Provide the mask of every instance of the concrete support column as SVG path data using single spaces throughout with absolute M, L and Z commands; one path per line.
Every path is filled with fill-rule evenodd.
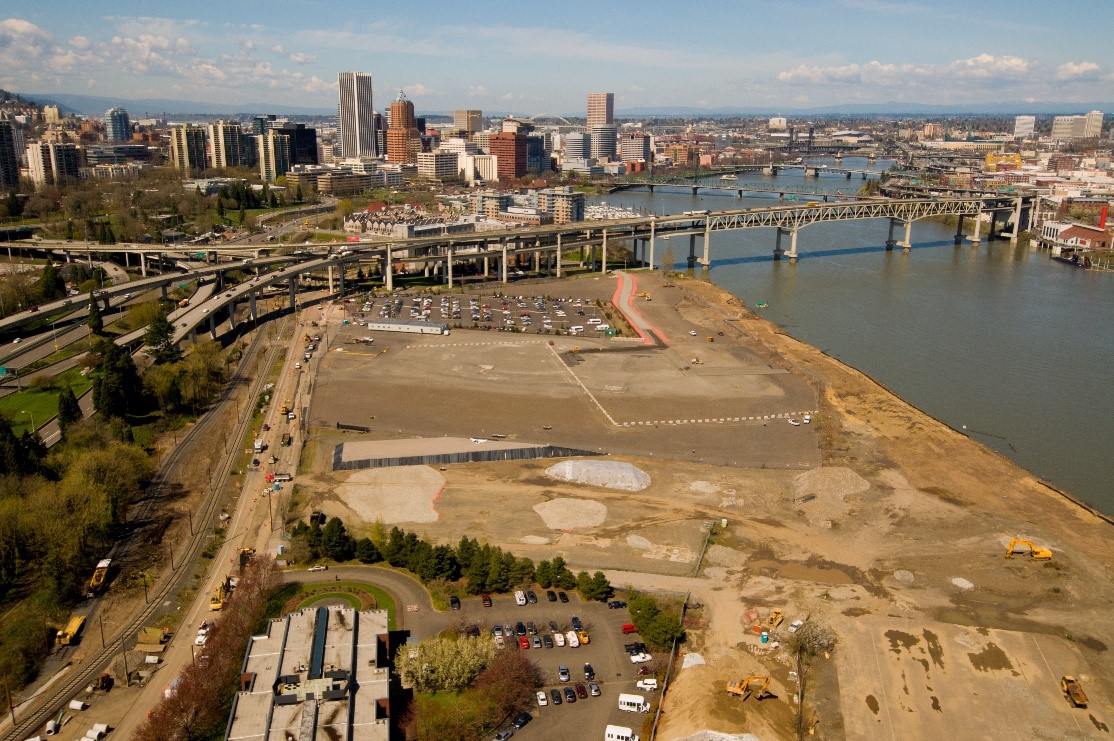
M 490 265 L 489 260 L 489 256 L 485 255 L 483 258 L 483 274 L 486 280 L 489 276 L 489 269 Z
M 1011 231 L 1010 242 L 1011 246 L 1017 244 L 1021 219 L 1022 209 L 1022 199 L 1019 197 L 1016 201 L 1013 216 L 1013 226 Z
M 334 265 L 329 265 L 327 269 L 328 281 L 328 290 L 329 294 L 334 293 Z
M 451 248 L 446 251 L 446 268 L 447 284 L 449 288 L 453 288 L 453 254 Z
M 651 216 L 650 228 L 649 247 L 648 262 L 648 266 L 651 271 L 654 270 L 654 257 L 656 233 L 656 219 Z
M 600 272 L 605 273 L 607 269 L 607 259 L 608 237 L 607 229 L 605 228 L 602 233 L 601 258 L 601 265 Z
M 562 277 L 562 236 L 559 232 L 557 235 L 556 252 L 556 277 L 558 278 Z
M 345 291 L 345 266 L 341 263 L 338 267 L 338 282 L 339 292 L 342 296 Z
M 710 270 L 710 242 L 711 234 L 710 215 L 705 217 L 705 226 L 703 240 L 703 255 L 702 266 L 705 271 Z
M 797 259 L 797 240 L 798 230 L 795 226 L 790 233 L 790 248 L 788 255 L 791 263 L 795 263 Z
M 894 231 L 897 223 L 897 219 L 890 218 L 888 226 L 888 235 L 885 244 L 886 250 L 888 251 L 892 250 L 896 243 L 894 239 Z
M 223 291 L 223 275 L 221 271 L 217 271 L 215 275 L 216 293 Z
M 695 234 L 689 234 L 689 246 L 688 261 L 687 265 L 689 269 L 694 268 L 696 263 L 695 244 L 696 237 Z
M 254 321 L 258 320 L 257 297 L 257 291 L 254 291 L 249 294 L 249 312 L 250 318 Z
M 987 242 L 991 241 L 995 239 L 998 231 L 997 227 L 998 213 L 997 211 L 991 211 L 990 214 L 991 218 L 990 225 L 987 236 Z
M 978 245 L 980 241 L 981 219 L 981 212 L 974 215 L 974 225 L 970 240 L 973 245 Z
M 385 286 L 388 291 L 392 291 L 394 287 L 393 282 L 393 269 L 391 249 L 389 246 L 385 249 L 383 272 L 384 276 Z
M 780 226 L 776 230 L 776 239 L 774 253 L 774 259 L 779 260 L 783 257 L 784 251 L 781 244 L 784 231 Z
M 164 284 L 160 287 L 161 297 L 164 300 L 168 299 L 168 284 Z
M 961 244 L 963 239 L 963 231 L 964 215 L 958 215 L 957 228 L 956 232 L 954 236 L 954 244 L 957 245 Z
M 538 248 L 541 240 L 536 240 L 535 245 L 535 251 L 533 255 L 533 271 L 536 273 L 540 272 L 540 251 Z
M 906 221 L 904 225 L 905 229 L 904 240 L 901 244 L 903 252 L 909 252 L 911 248 L 911 233 L 912 221 Z
M 235 316 L 235 310 L 236 306 L 234 302 L 230 302 L 228 305 L 229 321 L 231 329 L 235 329 L 236 325 Z
M 140 259 L 141 275 L 146 278 L 147 276 L 146 253 L 140 252 L 139 255 Z
M 500 264 L 501 282 L 504 284 L 508 283 L 508 266 L 507 262 L 508 256 L 508 245 L 505 241 L 501 247 L 501 257 Z
M 214 340 L 216 337 L 216 326 L 214 314 L 210 313 L 209 318 L 209 331 L 210 335 Z

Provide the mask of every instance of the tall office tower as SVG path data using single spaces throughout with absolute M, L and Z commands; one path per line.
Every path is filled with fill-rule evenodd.
M 1098 138 L 1101 134 L 1103 123 L 1103 113 L 1096 110 L 1089 113 L 1084 116 L 1085 121 L 1084 126 L 1083 138 Z
M 651 157 L 650 135 L 642 132 L 636 132 L 632 133 L 626 133 L 621 136 L 620 145 L 620 159 L 625 162 L 632 161 L 642 161 L 649 162 Z
M 526 137 L 526 168 L 528 172 L 541 173 L 552 169 L 551 164 L 551 159 L 548 151 L 546 150 L 544 137 L 538 134 L 528 134 Z
M 593 92 L 587 95 L 587 119 L 586 128 L 590 133 L 595 126 L 604 125 L 614 124 L 613 115 L 614 93 Z
M 1035 116 L 1029 115 L 1020 115 L 1015 117 L 1015 124 L 1013 136 L 1016 139 L 1025 139 L 1032 138 L 1035 131 Z
M 509 132 L 500 132 L 491 135 L 489 148 L 490 154 L 497 158 L 497 172 L 499 181 L 506 182 L 524 176 L 527 171 L 527 147 L 526 136 L 522 134 Z
M 459 109 L 454 111 L 454 129 L 467 140 L 471 141 L 474 134 L 479 131 L 482 125 L 482 111 L 474 109 Z
M 576 132 L 565 135 L 564 144 L 565 160 L 573 159 L 582 160 L 589 159 L 591 148 L 591 139 L 589 135 L 583 133 Z
M 112 107 L 104 115 L 104 122 L 106 130 L 106 139 L 110 142 L 127 142 L 131 140 L 131 133 L 130 120 L 127 111 L 120 107 Z
M 170 156 L 172 165 L 180 171 L 187 173 L 194 170 L 203 170 L 206 166 L 206 133 L 205 129 L 187 124 L 181 124 L 171 127 L 171 139 Z
M 16 153 L 14 130 L 10 121 L 0 119 L 0 189 L 9 190 L 17 190 L 19 183 L 19 165 Z
M 299 123 L 284 122 L 281 126 L 275 127 L 275 131 L 290 137 L 290 164 L 319 164 L 316 129 Z
M 35 142 L 28 145 L 26 152 L 30 174 L 33 182 L 39 188 L 48 184 L 60 184 L 68 180 L 78 178 L 81 161 L 81 152 L 75 144 L 55 142 Z
M 242 152 L 242 134 L 240 124 L 219 120 L 207 126 L 210 151 L 210 166 L 216 168 L 234 167 L 243 164 L 241 156 Z
M 601 161 L 606 161 L 617 154 L 617 127 L 613 125 L 599 125 L 591 127 L 591 147 L 590 151 L 591 157 Z
M 387 131 L 387 160 L 390 162 L 416 164 L 417 160 L 417 154 L 421 146 L 420 134 L 416 128 L 413 103 L 407 99 L 401 90 L 398 97 L 390 106 L 390 119 Z
M 261 115 L 253 117 L 252 122 L 252 135 L 255 136 L 265 133 L 277 119 L 276 115 L 269 114 L 267 115 Z
M 370 74 L 358 72 L 340 72 L 339 77 L 338 138 L 343 158 L 374 157 L 379 155 L 376 133 L 372 95 L 372 78 Z
M 264 133 L 255 137 L 261 178 L 266 182 L 274 182 L 277 177 L 284 175 L 289 171 L 291 159 L 291 142 L 290 137 L 275 129 L 271 129 Z

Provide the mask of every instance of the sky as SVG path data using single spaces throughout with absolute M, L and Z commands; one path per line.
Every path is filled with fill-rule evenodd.
M 1107 0 L 805 0 L 754 2 L 747 0 L 565 0 L 561 2 L 464 0 L 411 2 L 346 0 L 167 1 L 0 0 L 0 87 L 14 92 L 73 93 L 130 99 L 155 98 L 336 108 L 339 71 L 361 71 L 373 74 L 375 108 L 383 109 L 403 90 L 421 114 L 467 107 L 526 114 L 583 115 L 588 91 L 613 91 L 616 110 L 667 107 L 795 109 L 857 103 L 979 104 L 985 102 L 1078 102 L 1114 100 L 1114 65 Z

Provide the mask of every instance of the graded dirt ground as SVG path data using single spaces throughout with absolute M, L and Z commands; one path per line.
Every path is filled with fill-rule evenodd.
M 1114 683 L 1106 638 L 1114 634 L 1111 526 L 1001 457 L 909 406 L 870 378 L 791 338 L 743 309 L 740 301 L 697 279 L 665 286 L 658 275 L 639 274 L 639 287 L 654 297 L 634 305 L 670 342 L 665 348 L 646 347 L 627 337 L 611 339 L 453 330 L 448 338 L 377 333 L 373 352 L 347 342 L 367 332 L 345 327 L 319 368 L 308 417 L 313 439 L 297 482 L 306 507 L 370 513 L 386 488 L 362 502 L 357 472 L 331 470 L 334 446 L 347 440 L 505 435 L 507 441 L 561 445 L 632 463 L 651 477 L 647 489 L 629 492 L 576 484 L 545 476 L 553 460 L 456 464 L 394 473 L 389 494 L 406 503 L 411 485 L 417 513 L 404 526 L 441 543 L 475 536 L 539 560 L 561 554 L 574 569 L 604 569 L 615 585 L 685 594 L 701 607 L 690 610 L 684 654 L 698 652 L 705 662 L 677 671 L 665 700 L 658 738 L 682 738 L 703 729 L 781 739 L 795 735 L 797 684 L 786 632 L 790 620 L 807 618 L 833 629 L 838 642 L 830 657 L 818 656 L 805 673 L 803 724 L 820 738 L 1034 737 L 1039 738 L 1108 738 Z M 515 284 L 515 293 L 610 299 L 617 278 Z M 769 674 L 776 697 L 758 702 L 727 697 L 723 683 L 749 674 Z M 1017 534 L 1054 550 L 1052 562 L 1003 558 L 1007 541 Z M 1088 710 L 1071 709 L 1058 690 L 1062 673 L 1081 677 L 1092 704 Z M 767 645 L 749 628 L 772 608 L 784 609 L 786 620 Z M 370 426 L 367 434 L 336 431 L 336 422 Z M 443 476 L 444 486 L 431 498 L 430 472 Z M 813 423 L 792 426 L 786 420 L 808 412 Z M 358 532 L 373 525 L 368 518 L 348 523 Z

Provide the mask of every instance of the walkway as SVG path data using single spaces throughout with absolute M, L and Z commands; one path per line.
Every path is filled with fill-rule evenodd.
M 653 325 L 634 308 L 633 301 L 637 288 L 637 280 L 635 276 L 621 271 L 616 274 L 618 278 L 618 283 L 612 302 L 646 345 L 654 345 L 658 342 L 653 335 L 660 339 L 661 344 L 670 342 L 662 331 Z

